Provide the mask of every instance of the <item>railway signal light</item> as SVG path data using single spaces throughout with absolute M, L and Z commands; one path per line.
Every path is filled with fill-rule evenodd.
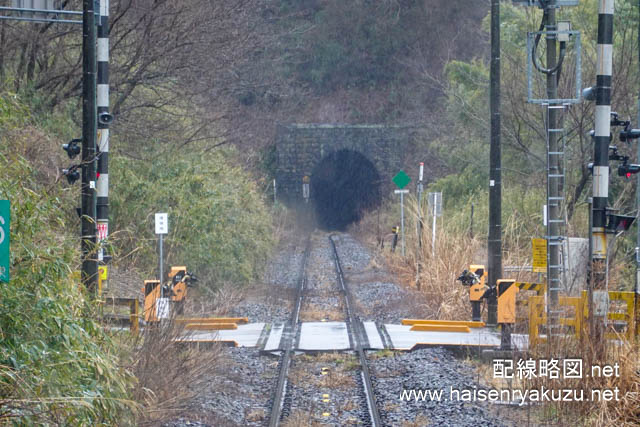
M 635 216 L 630 216 L 610 214 L 606 217 L 608 217 L 608 222 L 606 228 L 608 230 L 615 233 L 627 231 L 633 223 L 635 219 Z
M 621 131 L 620 132 L 619 137 L 620 141 L 629 142 L 633 139 L 637 139 L 640 138 L 640 129 L 629 129 L 625 127 L 625 129 Z
M 73 184 L 78 180 L 80 179 L 80 173 L 77 164 L 66 169 L 62 169 L 62 174 L 65 175 L 69 184 Z
M 62 148 L 66 151 L 69 158 L 72 159 L 79 155 L 81 151 L 81 147 L 77 144 L 83 141 L 80 139 L 72 139 L 69 143 L 65 144 L 62 145 Z
M 640 172 L 640 164 L 626 164 L 626 163 L 619 166 L 618 167 L 618 175 L 621 176 L 626 176 L 624 177 L 629 178 L 634 174 Z

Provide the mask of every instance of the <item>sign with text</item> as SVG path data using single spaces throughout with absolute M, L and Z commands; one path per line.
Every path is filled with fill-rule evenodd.
M 0 281 L 9 282 L 10 276 L 9 270 L 10 260 L 10 200 L 0 200 Z
M 166 213 L 156 213 L 155 216 L 155 234 L 168 234 L 168 214 Z
M 533 272 L 546 273 L 547 271 L 547 243 L 546 239 L 538 238 L 532 238 L 532 268 Z

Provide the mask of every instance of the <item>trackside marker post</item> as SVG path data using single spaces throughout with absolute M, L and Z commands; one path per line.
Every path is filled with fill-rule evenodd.
M 409 190 L 404 189 L 402 190 L 394 190 L 395 194 L 400 194 L 401 219 L 401 238 L 402 246 L 401 244 L 402 251 L 402 255 L 405 256 L 405 242 L 404 219 L 404 194 L 408 194 Z
M 163 236 L 168 233 L 168 213 L 155 213 L 155 232 L 159 237 L 159 279 L 162 285 L 163 275 Z
M 404 194 L 410 193 L 409 190 L 402 189 L 412 180 L 403 170 L 400 170 L 393 178 L 392 180 L 396 185 L 399 189 L 395 190 L 395 194 L 400 194 L 401 216 L 401 227 L 402 249 L 402 255 L 405 256 L 405 243 L 404 220 Z

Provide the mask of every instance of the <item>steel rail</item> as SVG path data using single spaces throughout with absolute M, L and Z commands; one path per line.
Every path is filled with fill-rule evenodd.
M 372 426 L 378 427 L 383 426 L 377 406 L 365 352 L 362 346 L 362 341 L 365 331 L 362 323 L 359 317 L 354 312 L 355 305 L 353 301 L 353 297 L 348 287 L 345 282 L 343 272 L 339 258 L 336 245 L 333 239 L 333 235 L 329 235 L 329 240 L 333 249 L 336 272 L 341 288 L 344 293 L 347 316 L 347 325 L 351 325 L 349 332 L 352 337 L 352 341 L 359 359 L 361 367 L 362 382 Z
M 306 267 L 311 245 L 311 236 L 309 235 L 304 252 L 298 281 L 298 285 L 295 305 L 291 316 L 283 334 L 284 342 L 284 349 L 281 357 L 279 374 L 274 396 L 269 424 L 270 427 L 277 427 L 279 424 L 285 399 L 288 374 L 290 366 L 291 356 L 293 345 L 293 340 L 297 333 L 299 315 L 303 293 L 307 278 L 306 273 Z

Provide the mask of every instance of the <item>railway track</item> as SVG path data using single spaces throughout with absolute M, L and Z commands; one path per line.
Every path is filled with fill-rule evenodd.
M 354 383 L 358 391 L 357 403 L 362 407 L 358 412 L 360 420 L 354 420 L 359 425 L 378 427 L 382 425 L 369 370 L 368 361 L 364 347 L 366 340 L 366 334 L 362 322 L 356 313 L 353 297 L 345 280 L 339 256 L 333 235 L 328 235 L 335 269 L 335 283 L 336 293 L 341 295 L 345 321 L 351 345 L 351 349 L 347 352 L 355 355 L 358 365 L 356 376 Z M 302 259 L 294 307 L 289 321 L 284 330 L 282 352 L 279 359 L 277 381 L 273 396 L 269 423 L 270 427 L 278 426 L 292 415 L 295 397 L 292 391 L 291 371 L 292 361 L 295 354 L 294 345 L 300 329 L 300 311 L 307 292 L 308 282 L 307 270 L 313 241 L 309 235 Z

